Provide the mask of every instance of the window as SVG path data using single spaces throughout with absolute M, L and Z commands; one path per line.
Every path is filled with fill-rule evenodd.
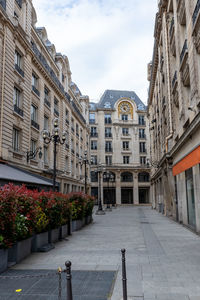
M 69 158 L 67 155 L 65 158 L 65 171 L 69 171 Z
M 98 182 L 98 173 L 94 171 L 91 171 L 91 182 Z
M 31 125 L 37 129 L 39 130 L 39 124 L 37 123 L 38 117 L 38 108 L 36 106 L 32 105 L 31 106 Z
M 141 142 L 140 141 L 139 146 L 140 153 L 146 153 L 146 143 L 145 142 Z
M 49 89 L 45 86 L 44 89 L 44 102 L 49 108 L 51 106 L 50 101 L 50 93 Z
M 79 146 L 77 142 L 76 145 L 76 153 L 79 157 Z
M 49 125 L 48 127 L 49 119 L 47 116 L 44 116 L 44 130 L 48 130 L 48 129 Z
M 18 72 L 20 75 L 24 77 L 24 73 L 22 69 L 23 69 L 22 62 L 22 56 L 16 49 L 15 54 L 15 68 Z
M 54 114 L 57 116 L 59 116 L 59 102 L 55 97 L 54 99 Z
M 106 127 L 105 130 L 105 137 L 112 137 L 111 127 L 110 129 L 110 127 Z
M 65 121 L 69 126 L 69 112 L 67 108 L 65 111 Z
M 32 90 L 39 96 L 40 96 L 40 92 L 38 91 L 39 85 L 39 79 L 37 75 L 34 74 L 36 73 L 32 73 Z
M 123 121 L 128 121 L 128 115 L 122 114 L 121 117 Z
M 74 131 L 74 120 L 75 119 L 71 118 L 71 129 L 73 133 Z
M 90 113 L 89 116 L 89 123 L 91 124 L 95 124 L 95 113 Z
M 145 125 L 144 115 L 139 115 L 139 125 Z
M 97 131 L 97 127 L 91 127 L 91 137 L 98 137 Z
M 133 174 L 129 172 L 125 172 L 121 174 L 121 182 L 133 182 Z
M 123 156 L 123 164 L 129 164 L 130 160 L 130 157 L 128 156 Z
M 112 142 L 110 141 L 106 141 L 105 144 L 105 151 L 108 152 L 112 152 Z
M 146 163 L 146 157 L 141 156 L 140 159 L 140 164 L 145 165 Z
M 124 141 L 122 142 L 123 150 L 128 150 L 129 148 L 129 141 Z
M 72 137 L 71 142 L 71 150 L 73 154 L 74 152 L 74 139 Z
M 31 120 L 35 122 L 37 122 L 37 109 L 38 111 L 37 107 L 32 104 L 31 107 Z
M 65 135 L 66 138 L 65 143 L 65 148 L 68 149 L 69 149 L 69 134 L 66 130 Z
M 142 137 L 143 139 L 146 138 L 145 131 L 145 129 L 141 129 L 140 127 L 139 132 L 139 136 L 140 140 Z
M 15 107 L 16 105 L 19 109 L 21 106 L 21 92 L 18 88 L 14 87 L 14 94 L 13 103 Z
M 97 141 L 91 141 L 91 150 L 97 150 Z
M 82 141 L 83 139 L 83 131 L 84 130 L 80 129 L 80 137 Z
M 71 160 L 71 175 L 74 176 L 74 162 L 75 161 Z
M 37 143 L 35 140 L 31 139 L 30 148 L 31 152 L 35 152 L 36 151 Z M 33 159 L 34 159 L 34 158 L 33 157 Z
M 122 128 L 122 134 L 125 136 L 129 135 L 129 128 Z
M 78 138 L 79 136 L 79 126 L 76 122 L 76 134 Z
M 22 8 L 22 0 L 15 0 L 19 7 Z
M 141 172 L 143 173 L 139 173 L 138 176 L 138 181 L 141 182 L 149 182 L 149 173 L 145 172 Z
M 48 147 L 46 146 L 45 145 L 43 150 L 44 154 L 44 164 L 48 165 Z
M 13 135 L 12 146 L 14 151 L 18 152 L 19 150 L 20 140 L 19 142 L 20 136 L 20 130 L 19 130 L 15 128 L 13 128 Z
M 93 165 L 97 165 L 97 156 L 95 155 L 91 155 L 91 164 Z
M 112 122 L 111 118 L 111 114 L 105 114 L 104 116 L 105 124 L 111 124 Z
M 112 165 L 112 156 L 105 156 L 105 159 L 106 165 Z

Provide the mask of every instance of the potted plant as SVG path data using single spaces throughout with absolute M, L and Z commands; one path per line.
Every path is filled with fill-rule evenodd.
M 1 234 L 0 236 L 0 273 L 4 272 L 7 268 L 8 258 L 8 251 L 7 246 L 4 240 L 4 238 Z
M 32 240 L 31 251 L 34 252 L 40 251 L 40 248 L 48 244 L 48 234 L 47 227 L 49 223 L 45 213 L 43 212 L 41 207 L 37 207 L 37 213 L 35 223 L 35 227 L 34 229 L 35 233 L 32 238 Z

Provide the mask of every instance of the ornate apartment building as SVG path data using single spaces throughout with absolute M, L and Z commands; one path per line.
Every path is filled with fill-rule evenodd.
M 66 140 L 64 145 L 57 145 L 57 181 L 60 186 L 60 191 L 66 193 L 72 191 L 81 191 L 85 188 L 80 161 L 89 142 L 88 118 L 89 114 L 89 96 L 83 96 L 77 86 L 72 82 L 69 62 L 66 56 L 56 52 L 56 48 L 48 39 L 46 28 L 36 28 L 37 16 L 31 0 L 0 0 L 0 160 L 0 185 L 10 181 L 21 183 L 25 182 L 29 187 L 52 186 L 51 180 L 45 180 L 44 176 L 52 180 L 53 160 L 53 143 L 45 144 L 42 135 L 43 129 L 48 130 L 49 134 L 53 133 L 54 118 L 58 118 L 59 132 L 64 134 Z M 40 152 L 34 157 L 30 154 Z
M 92 162 L 91 169 L 91 193 L 96 196 L 98 195 L 98 189 L 101 188 L 101 193 L 105 204 L 107 201 L 106 196 L 109 196 L 109 201 L 113 204 L 134 204 L 149 203 L 150 175 L 149 177 L 150 169 L 148 165 L 149 151 L 149 144 L 148 123 L 146 107 L 134 92 L 128 91 L 106 90 L 98 103 L 90 103 L 89 123 L 90 125 L 90 150 Z M 99 185 L 98 178 L 98 168 L 100 163 L 103 168 L 101 179 Z M 110 172 L 112 179 L 110 182 L 106 179 L 106 172 Z
M 153 59 L 148 69 L 150 83 L 148 105 L 148 113 L 150 126 L 151 154 L 151 163 L 152 167 L 151 182 L 151 192 L 153 207 L 189 226 L 199 232 L 200 230 L 200 120 L 200 0 L 163 0 L 159 2 L 159 8 L 156 16 L 155 29 L 155 41 L 154 46 Z

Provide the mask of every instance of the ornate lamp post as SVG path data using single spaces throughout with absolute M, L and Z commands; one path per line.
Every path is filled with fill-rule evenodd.
M 97 168 L 98 178 L 99 185 L 98 190 L 98 210 L 96 212 L 97 215 L 104 215 L 105 213 L 105 212 L 102 207 L 101 192 L 101 176 L 103 169 L 103 168 L 100 161 Z
M 84 157 L 80 159 L 80 164 L 83 165 L 84 163 L 85 169 L 85 178 L 84 176 L 85 180 L 85 194 L 87 194 L 87 164 L 90 164 L 90 162 L 87 158 L 87 150 L 85 150 L 84 155 Z
M 111 175 L 113 175 L 108 171 L 106 171 L 103 175 L 104 179 L 107 183 L 107 198 L 106 196 L 107 200 L 106 198 L 107 201 L 106 206 L 107 204 L 106 209 L 108 211 L 112 211 L 112 209 L 110 205 L 110 196 L 109 183 L 111 179 Z
M 41 146 L 39 147 L 38 147 L 33 151 L 27 151 L 26 154 L 27 158 L 27 162 L 28 164 L 29 160 L 35 158 L 37 154 L 39 155 L 39 159 L 43 158 L 42 157 L 42 150 L 41 152 L 42 148 Z
M 53 124 L 54 122 L 54 126 L 53 133 L 50 135 L 48 131 L 46 130 L 43 131 L 43 135 L 44 143 L 46 144 L 50 144 L 48 143 L 53 142 L 54 146 L 54 152 L 53 150 L 54 155 L 54 159 L 53 174 L 53 191 L 55 191 L 56 179 L 56 149 L 58 144 L 64 144 L 66 139 L 65 132 L 63 132 L 62 137 L 62 139 L 59 135 L 58 118 L 55 118 Z

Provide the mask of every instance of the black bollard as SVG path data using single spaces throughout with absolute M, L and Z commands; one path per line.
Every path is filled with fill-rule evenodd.
M 65 261 L 66 271 L 66 278 L 67 282 L 66 289 L 67 300 L 73 300 L 72 291 L 72 287 L 71 280 L 72 276 L 71 275 L 71 263 L 72 262 L 68 261 L 66 263 Z
M 121 249 L 122 257 L 122 279 L 123 295 L 123 300 L 127 300 L 127 285 L 126 270 L 126 263 L 125 254 L 126 250 L 125 249 Z

